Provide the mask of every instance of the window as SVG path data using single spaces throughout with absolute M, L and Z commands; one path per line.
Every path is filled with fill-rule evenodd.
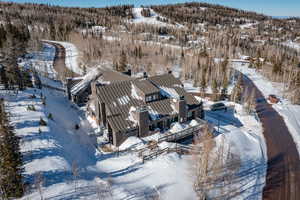
M 146 96 L 146 102 L 148 102 L 152 101 L 152 96 Z
M 153 102 L 155 100 L 157 100 L 157 95 L 153 95 L 152 98 Z
M 189 113 L 188 111 L 188 117 L 187 115 L 188 120 L 192 120 L 194 118 L 195 112 L 194 111 L 190 111 Z
M 149 127 L 150 132 L 151 131 L 154 131 L 156 127 L 156 125 L 155 124 L 151 124 Z
M 173 118 L 172 121 L 173 122 L 178 122 L 178 116 L 177 116 Z

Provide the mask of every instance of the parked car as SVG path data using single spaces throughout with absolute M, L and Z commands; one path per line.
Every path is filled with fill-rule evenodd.
M 272 94 L 268 96 L 268 99 L 271 103 L 276 104 L 280 101 L 278 97 L 275 95 Z
M 223 103 L 216 103 L 210 106 L 210 108 L 211 111 L 223 110 L 227 111 L 227 108 L 225 104 Z

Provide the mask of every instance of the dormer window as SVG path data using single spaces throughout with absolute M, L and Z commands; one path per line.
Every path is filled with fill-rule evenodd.
M 150 96 L 146 96 L 146 100 L 145 98 L 146 102 L 150 102 L 154 100 L 155 100 L 155 99 L 153 95 L 148 95 Z

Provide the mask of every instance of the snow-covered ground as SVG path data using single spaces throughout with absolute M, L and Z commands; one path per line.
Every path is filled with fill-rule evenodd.
M 205 119 L 210 123 L 215 125 L 215 129 L 220 133 L 216 138 L 217 146 L 223 143 L 229 148 L 232 153 L 240 158 L 241 162 L 241 166 L 236 179 L 236 183 L 232 186 L 244 192 L 242 192 L 233 199 L 262 199 L 262 193 L 265 182 L 267 163 L 267 154 L 265 140 L 262 131 L 262 126 L 254 117 L 246 113 L 241 105 L 231 102 L 224 101 L 223 103 L 230 108 L 227 112 L 221 111 L 215 111 L 213 112 L 209 110 L 209 106 L 215 102 L 197 97 L 198 100 L 202 100 L 206 110 Z
M 161 156 L 157 159 L 142 164 L 141 160 L 137 155 L 127 154 L 117 157 L 114 153 L 104 154 L 97 151 L 92 144 L 88 136 L 92 129 L 85 119 L 82 113 L 74 108 L 61 93 L 47 89 L 39 90 L 30 89 L 15 95 L 0 94 L 7 100 L 8 111 L 14 114 L 11 119 L 16 129 L 17 135 L 21 137 L 21 149 L 24 156 L 25 166 L 25 176 L 27 181 L 32 183 L 35 172 L 42 172 L 45 180 L 43 191 L 45 198 L 56 199 L 79 199 L 84 197 L 86 199 L 97 199 L 98 185 L 97 181 L 99 178 L 105 181 L 112 180 L 112 192 L 115 199 L 144 199 L 151 194 L 158 193 L 165 199 L 195 199 L 189 168 L 191 156 L 180 156 L 175 153 Z M 75 191 L 71 172 L 73 163 L 79 167 L 78 189 Z M 41 91 L 46 98 L 46 106 L 43 106 L 40 98 L 33 99 L 29 97 L 33 94 L 39 96 Z M 26 195 L 23 199 L 39 199 L 39 193 L 34 189 L 30 194 Z M 44 127 L 38 125 L 41 116 L 49 125 Z M 34 105 L 37 111 L 27 111 L 27 105 Z M 80 124 L 80 129 L 76 131 L 74 127 L 76 123 Z M 49 113 L 53 114 L 53 120 L 47 119 Z
M 83 70 L 79 65 L 79 58 L 80 56 L 79 51 L 75 45 L 71 43 L 67 42 L 57 41 L 48 41 L 51 42 L 56 43 L 62 45 L 65 49 L 66 57 L 65 61 L 66 67 L 75 73 L 80 74 L 78 75 L 82 75 L 84 74 Z
M 298 51 L 300 51 L 300 43 L 291 41 L 289 41 L 282 43 L 282 44 L 291 48 L 293 48 Z
M 56 79 L 57 75 L 56 71 L 53 68 L 53 62 L 55 55 L 55 47 L 49 44 L 45 43 L 43 43 L 43 47 L 41 51 L 39 52 L 34 52 L 27 54 L 25 58 L 21 59 L 20 60 L 19 65 L 28 69 L 32 68 L 41 73 L 45 76 L 47 76 L 52 79 Z
M 254 27 L 254 26 L 258 24 L 258 22 L 254 22 L 256 23 L 248 23 L 240 25 L 240 28 L 243 29 L 250 29 Z
M 284 89 L 283 84 L 275 83 L 271 82 L 268 80 L 262 75 L 259 72 L 252 68 L 248 68 L 247 65 L 242 65 L 241 63 L 235 62 L 234 64 L 233 62 L 233 67 L 241 72 L 245 75 L 252 80 L 257 87 L 262 93 L 266 98 L 271 94 L 275 94 L 277 96 L 281 98 L 281 100 L 278 104 L 274 104 L 273 107 L 284 119 L 285 122 L 297 146 L 298 152 L 300 152 L 300 106 L 298 105 L 293 105 L 290 101 L 285 98 L 284 97 Z

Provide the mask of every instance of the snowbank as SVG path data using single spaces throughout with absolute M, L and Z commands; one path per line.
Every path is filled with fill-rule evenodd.
M 67 68 L 75 73 L 80 74 L 78 75 L 82 75 L 84 74 L 83 69 L 82 70 L 79 66 L 78 59 L 79 61 L 79 52 L 77 48 L 74 44 L 68 42 L 56 41 L 48 41 L 51 42 L 56 43 L 62 45 L 65 49 L 65 54 L 66 52 L 65 59 L 65 63 Z
M 144 145 L 143 141 L 139 138 L 134 136 L 132 136 L 128 138 L 120 145 L 122 146 L 119 146 L 119 150 L 123 150 L 135 148 L 135 149 L 139 149 L 138 148 L 143 146 Z
M 170 129 L 169 132 L 174 133 L 175 133 L 183 130 L 188 127 L 184 124 L 182 124 L 178 122 L 177 122 L 172 124 Z

